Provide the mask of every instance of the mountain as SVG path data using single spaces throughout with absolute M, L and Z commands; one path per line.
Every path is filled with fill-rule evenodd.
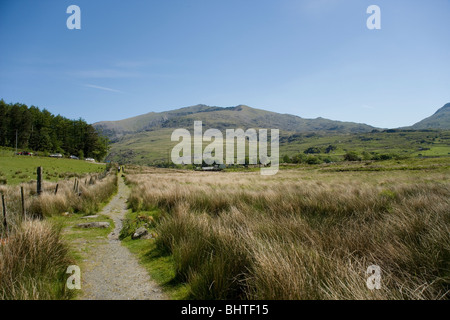
M 448 103 L 438 110 L 431 116 L 422 120 L 422 121 L 418 122 L 410 127 L 407 128 L 415 130 L 428 129 L 450 129 L 450 103 Z
M 274 128 L 280 129 L 280 131 L 303 132 L 315 132 L 320 131 L 340 133 L 358 133 L 371 131 L 375 128 L 368 125 L 350 122 L 335 121 L 322 118 L 310 119 L 305 119 L 294 115 L 284 114 L 257 109 L 242 105 L 227 108 L 206 106 L 207 105 L 196 105 L 175 110 L 157 113 L 152 112 L 139 116 L 118 121 L 106 121 L 95 123 L 93 127 L 102 132 L 114 141 L 128 134 L 133 134 L 165 128 L 192 128 L 194 121 L 201 120 L 206 128 L 215 128 L 222 130 L 233 128 L 265 128 L 269 129 Z
M 294 115 L 284 114 L 257 109 L 242 105 L 226 108 L 202 105 L 201 104 L 175 110 L 156 113 L 152 112 L 139 116 L 117 121 L 108 121 L 98 122 L 93 125 L 96 129 L 109 137 L 112 142 L 110 153 L 107 159 L 128 163 L 148 164 L 163 161 L 167 161 L 170 151 L 177 142 L 171 142 L 171 135 L 174 129 L 185 128 L 192 132 L 195 121 L 202 121 L 205 130 L 209 128 L 215 128 L 224 133 L 226 129 L 234 129 L 241 128 L 245 130 L 251 128 L 280 129 L 280 137 L 286 137 L 292 134 L 311 133 L 330 133 L 337 134 L 360 133 L 370 132 L 376 128 L 368 125 L 350 122 L 335 121 L 322 118 L 310 119 L 305 119 Z

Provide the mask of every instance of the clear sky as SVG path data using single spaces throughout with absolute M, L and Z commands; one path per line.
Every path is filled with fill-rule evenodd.
M 450 100 L 450 0 L 368 0 L 115 0 L 0 0 L 0 97 L 7 102 L 19 102 L 40 107 L 70 118 L 83 118 L 91 123 L 103 120 L 117 120 L 153 111 L 163 111 L 198 104 L 227 107 L 244 104 L 252 107 L 311 118 L 322 117 L 337 120 L 361 122 L 379 127 L 390 128 L 410 125 L 432 114 Z M 66 27 L 67 7 L 73 4 L 81 7 L 81 30 L 70 30 Z M 381 8 L 381 30 L 368 30 L 366 8 L 373 3 Z

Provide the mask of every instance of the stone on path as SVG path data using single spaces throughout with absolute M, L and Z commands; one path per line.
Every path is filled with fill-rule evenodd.
M 132 236 L 131 238 L 134 240 L 139 239 L 142 237 L 147 235 L 148 234 L 148 230 L 144 227 L 139 227 L 141 228 L 138 228 Z
M 106 222 L 88 222 L 90 223 L 85 223 L 77 224 L 77 227 L 82 228 L 108 228 L 110 225 L 110 223 Z

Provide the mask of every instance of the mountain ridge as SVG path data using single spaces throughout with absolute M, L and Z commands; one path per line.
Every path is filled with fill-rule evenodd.
M 313 119 L 308 119 L 289 114 L 282 114 L 271 111 L 253 108 L 245 105 L 239 105 L 231 107 L 225 107 L 209 106 L 202 104 L 167 111 L 159 112 L 151 112 L 141 115 L 117 121 L 102 121 L 93 124 L 96 129 L 102 132 L 114 141 L 114 140 L 129 134 L 136 134 L 144 131 L 153 130 L 160 128 L 180 128 L 191 127 L 194 120 L 202 120 L 210 128 L 224 129 L 236 127 L 257 128 L 276 128 L 283 131 L 302 132 L 326 131 L 341 133 L 353 133 L 368 132 L 378 128 L 366 124 L 360 123 L 341 121 L 327 119 L 320 117 Z

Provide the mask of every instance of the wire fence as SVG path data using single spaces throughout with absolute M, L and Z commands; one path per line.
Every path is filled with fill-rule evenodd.
M 43 211 L 63 209 L 69 200 L 73 203 L 80 197 L 80 201 L 89 196 L 92 198 L 91 192 L 92 187 L 101 182 L 111 174 L 116 174 L 110 167 L 103 172 L 74 177 L 70 179 L 57 182 L 44 181 L 42 178 L 43 167 L 38 167 L 37 171 L 37 178 L 35 181 L 24 183 L 18 186 L 0 186 L 1 203 L 0 232 L 0 246 L 5 241 L 10 231 L 27 219 L 44 219 Z M 41 207 L 46 206 L 45 210 Z

